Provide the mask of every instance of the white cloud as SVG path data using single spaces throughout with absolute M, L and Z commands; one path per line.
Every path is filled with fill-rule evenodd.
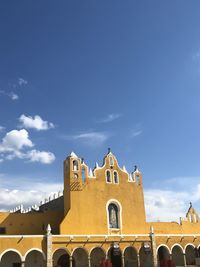
M 19 117 L 19 120 L 21 124 L 20 126 L 26 128 L 32 128 L 38 130 L 38 131 L 43 130 L 47 130 L 55 127 L 53 123 L 49 123 L 48 121 L 44 121 L 39 115 L 35 115 L 35 117 L 27 116 L 23 114 Z
M 155 180 L 154 187 L 153 189 L 144 190 L 145 204 L 146 208 L 146 212 L 148 220 L 153 221 L 157 220 L 166 221 L 179 221 L 179 217 L 185 217 L 187 211 L 189 207 L 189 203 L 192 202 L 196 210 L 200 209 L 200 188 L 199 177 L 176 177 L 161 181 Z M 167 186 L 167 190 L 159 188 L 166 188 Z
M 18 78 L 18 82 L 19 86 L 27 85 L 28 83 L 28 81 L 22 78 Z
M 13 130 L 7 133 L 6 134 L 2 141 L 2 143 L 0 143 L 0 152 L 18 151 L 25 147 L 33 147 L 33 143 L 32 142 L 29 138 L 29 136 L 28 132 L 24 129 L 20 130 Z
M 110 136 L 106 133 L 102 132 L 90 132 L 86 133 L 83 133 L 72 136 L 66 138 L 73 140 L 79 140 L 85 144 L 89 146 L 98 146 L 103 144 L 109 137 Z
M 111 122 L 121 117 L 123 115 L 119 114 L 113 114 L 115 113 L 111 114 L 108 114 L 106 117 L 99 120 L 96 122 L 102 123 L 106 123 Z
M 30 159 L 31 162 L 40 162 L 46 164 L 50 164 L 55 160 L 55 156 L 52 152 L 42 151 L 32 150 L 30 151 L 26 154 L 26 156 L 29 160 Z
M 50 164 L 55 160 L 55 156 L 52 152 L 46 151 L 39 151 L 34 149 L 32 150 L 26 150 L 28 149 L 34 146 L 34 145 L 30 139 L 27 130 L 23 129 L 19 130 L 13 130 L 7 133 L 0 144 L 0 162 L 2 162 L 6 159 L 7 160 L 12 160 L 16 158 L 22 159 L 26 159 L 31 162 L 39 162 L 43 164 Z
M 149 221 L 179 221 L 179 217 L 184 217 L 187 211 L 187 205 L 191 199 L 189 194 L 186 192 L 177 192 L 169 190 L 151 189 L 153 190 L 146 190 L 144 191 L 145 203 L 147 219 Z
M 0 210 L 7 210 L 12 209 L 22 204 L 26 207 L 28 207 L 36 204 L 39 205 L 40 201 L 44 200 L 45 199 L 59 191 L 62 191 L 63 185 L 59 183 L 45 183 L 47 184 L 41 183 L 31 183 L 30 181 L 29 185 L 31 189 L 23 188 L 23 184 L 21 184 L 21 188 L 19 189 L 14 189 L 0 188 Z

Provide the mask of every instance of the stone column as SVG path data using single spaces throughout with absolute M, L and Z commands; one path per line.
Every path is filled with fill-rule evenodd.
M 186 261 L 186 254 L 184 252 L 183 254 L 184 266 L 187 266 Z
M 172 260 L 172 254 L 170 252 L 169 256 L 169 260 Z
M 22 262 L 21 263 L 21 267 L 25 267 L 25 261 L 24 261 Z
M 153 226 L 151 226 L 150 229 L 150 235 L 151 245 L 152 255 L 153 267 L 157 267 L 158 264 L 157 259 L 156 247 L 156 243 L 154 231 Z
M 69 261 L 69 266 L 72 267 L 73 263 L 73 258 L 70 254 Z
M 138 267 L 140 267 L 140 254 L 138 253 L 137 255 Z
M 125 267 L 125 257 L 126 256 L 122 255 L 122 267 Z
M 48 224 L 47 229 L 46 235 L 47 247 L 46 256 L 47 254 L 47 262 L 46 267 L 53 267 L 52 264 L 52 237 L 50 224 Z
M 91 267 L 91 259 L 89 255 L 88 258 L 88 267 Z

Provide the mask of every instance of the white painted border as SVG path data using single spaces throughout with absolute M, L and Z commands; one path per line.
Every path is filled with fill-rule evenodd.
M 164 247 L 167 249 L 168 249 L 169 254 L 171 254 L 171 251 L 169 247 L 165 244 L 160 244 L 156 249 L 156 254 L 158 254 L 158 252 L 159 248 L 163 246 Z
M 79 246 L 75 248 L 74 248 L 70 256 L 74 257 L 74 254 L 77 249 L 81 249 L 85 251 L 88 258 L 89 254 L 89 253 L 83 246 Z
M 28 250 L 23 257 L 25 262 L 27 255 L 33 251 L 36 251 L 41 253 L 43 257 L 43 260 L 46 260 L 46 255 L 45 254 L 41 249 L 37 248 L 32 248 Z
M 171 250 L 171 254 L 173 249 L 175 246 L 177 246 L 181 249 L 182 253 L 185 253 L 184 249 L 180 244 L 176 243 L 172 245 Z
M 59 248 L 56 248 L 52 253 L 52 259 L 54 255 L 58 250 L 64 250 L 69 256 L 70 254 L 70 253 L 67 248 L 63 247 Z
M 106 169 L 105 172 L 105 179 L 107 184 L 112 184 L 113 183 L 113 179 L 111 170 L 110 169 Z M 110 176 L 111 182 L 108 182 L 107 179 L 107 171 L 111 172 L 110 173 Z
M 187 243 L 184 248 L 184 253 L 186 253 L 186 248 L 189 246 L 193 246 L 191 247 L 195 248 L 195 245 L 191 243 Z
M 117 170 L 114 170 L 113 173 L 113 184 L 120 184 L 119 183 L 119 175 Z M 117 173 L 118 182 L 116 183 L 115 183 L 114 174 L 115 173 Z
M 23 261 L 23 257 L 19 251 L 15 249 L 11 248 L 9 249 L 7 249 L 0 254 L 0 261 L 1 263 L 2 258 L 4 255 L 5 254 L 8 252 L 13 252 L 17 253 L 20 258 L 21 262 Z
M 119 226 L 119 231 L 120 229 L 122 234 L 123 223 L 122 225 L 122 207 L 119 201 L 115 199 L 111 199 L 109 200 L 108 201 L 106 205 L 107 222 L 108 234 L 110 229 L 113 229 L 109 227 L 109 215 L 108 208 L 109 204 L 111 204 L 112 203 L 117 205 L 119 210 L 118 215 L 119 213 L 118 217 L 119 216 L 118 220 Z
M 93 247 L 91 250 L 90 248 L 89 255 L 91 258 L 91 254 L 94 249 L 98 248 L 102 250 L 105 255 L 105 259 L 106 257 L 106 251 L 103 247 L 99 246 L 95 246 L 97 247 Z

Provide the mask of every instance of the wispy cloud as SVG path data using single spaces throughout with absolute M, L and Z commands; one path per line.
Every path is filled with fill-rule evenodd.
M 33 147 L 34 147 L 34 145 L 32 141 L 31 141 L 29 137 L 29 133 L 24 129 L 20 129 L 22 130 L 13 130 L 7 133 L 6 134 L 3 138 L 1 143 L 0 144 L 0 160 L 1 162 L 5 160 L 12 160 L 16 158 L 22 159 L 26 159 L 31 162 L 39 162 L 45 164 L 50 164 L 55 160 L 55 156 L 52 152 L 46 151 L 39 151 L 34 149 L 32 150 L 28 150 Z
M 94 132 L 87 132 L 73 135 L 69 136 L 65 136 L 65 139 L 72 140 L 77 140 L 84 144 L 88 146 L 92 146 L 97 147 L 95 146 L 100 146 L 107 141 L 107 139 L 111 136 L 107 133 L 103 132 L 98 132 L 92 131 Z
M 48 130 L 55 127 L 53 123 L 43 120 L 39 115 L 35 115 L 34 117 L 24 115 L 23 113 L 19 118 L 20 126 L 22 128 L 30 128 L 34 129 L 38 131 L 44 130 Z
M 131 137 L 136 137 L 142 134 L 142 130 L 132 130 L 131 133 Z
M 18 85 L 21 86 L 29 84 L 28 83 L 28 81 L 22 78 L 18 78 Z
M 111 113 L 113 114 L 109 114 L 105 117 L 96 121 L 99 123 L 106 123 L 111 122 L 115 120 L 116 120 L 122 116 L 122 114 L 117 114 Z
M 141 123 L 139 123 L 135 125 L 131 131 L 131 132 L 130 136 L 133 138 L 138 136 L 142 134 L 143 132 L 141 125 Z
M 14 101 L 19 99 L 19 96 L 13 92 L 9 92 L 7 93 L 6 91 L 2 90 L 0 90 L 0 94 L 4 95 L 8 97 L 12 100 Z

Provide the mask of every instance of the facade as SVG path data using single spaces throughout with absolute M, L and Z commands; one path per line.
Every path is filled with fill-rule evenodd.
M 104 158 L 103 166 L 99 167 L 97 163 L 94 170 L 89 169 L 82 159 L 72 152 L 64 161 L 64 187 L 63 194 L 56 195 L 52 198 L 41 203 L 39 207 L 35 206 L 25 211 L 21 206 L 10 212 L 0 212 L 0 267 L 82 267 L 110 266 L 111 262 L 113 267 L 142 267 L 189 266 L 199 265 L 200 225 L 199 216 L 191 204 L 185 218 L 180 218 L 180 223 L 174 222 L 146 222 L 142 180 L 142 175 L 137 166 L 130 175 L 123 166 L 121 169 L 113 153 L 110 150 Z

